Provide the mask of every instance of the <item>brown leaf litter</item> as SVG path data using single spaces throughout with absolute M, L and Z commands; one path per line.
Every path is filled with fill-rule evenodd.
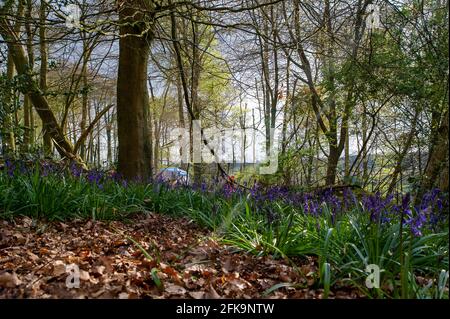
M 317 288 L 317 265 L 314 257 L 288 261 L 251 255 L 213 240 L 209 233 L 186 218 L 173 218 L 153 213 L 136 215 L 130 222 L 83 221 L 49 222 L 22 217 L 10 221 L 0 220 L 0 298 L 192 298 L 196 299 L 213 298 L 322 298 L 323 290 Z M 330 298 L 357 298 L 362 297 L 355 289 L 344 288 L 330 294 Z M 287 284 L 266 295 L 265 291 L 280 283 Z M 77 271 L 79 281 L 77 286 L 73 274 Z

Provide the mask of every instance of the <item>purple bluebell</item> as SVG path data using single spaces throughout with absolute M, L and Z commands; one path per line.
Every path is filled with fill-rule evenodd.
M 16 167 L 14 162 L 9 159 L 6 159 L 5 162 L 5 166 L 7 170 L 7 174 L 11 177 L 15 176 L 14 175 L 14 172 Z

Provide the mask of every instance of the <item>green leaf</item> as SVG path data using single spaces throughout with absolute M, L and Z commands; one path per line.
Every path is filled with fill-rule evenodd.
M 158 269 L 156 268 L 152 268 L 151 272 L 151 276 L 153 281 L 157 287 L 160 291 L 164 290 L 164 285 L 160 278 L 159 279 L 158 273 Z

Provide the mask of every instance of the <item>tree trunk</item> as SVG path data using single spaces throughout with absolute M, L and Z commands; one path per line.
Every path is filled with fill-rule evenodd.
M 338 147 L 330 143 L 329 154 L 327 162 L 326 184 L 327 185 L 331 185 L 335 184 L 337 172 L 337 166 L 341 152 L 339 152 Z
M 198 28 L 198 24 L 193 22 L 192 25 L 192 33 L 193 37 L 192 46 L 192 60 L 191 89 L 191 106 L 195 117 L 190 120 L 200 120 L 200 111 L 198 95 L 201 67 L 200 54 L 198 46 L 199 46 L 199 41 L 198 37 L 199 33 Z M 194 178 L 194 183 L 200 186 L 202 175 L 202 163 L 193 162 Z
M 449 130 L 449 115 L 447 110 L 443 116 L 436 135 L 436 144 L 431 147 L 431 151 L 425 170 L 419 193 L 420 195 L 434 187 L 439 187 L 442 191 L 447 192 L 449 191 L 448 171 L 449 169 L 449 142 L 448 138 Z
M 86 161 L 89 163 L 94 163 L 93 158 L 93 151 L 94 137 L 93 132 L 94 124 L 91 129 L 88 132 L 86 131 L 89 137 L 87 150 L 86 155 Z M 91 114 L 90 109 L 87 115 L 88 115 L 88 120 L 91 124 L 92 126 L 91 116 L 92 118 Z M 81 136 L 79 140 L 83 137 Z
M 183 95 L 181 79 L 179 74 L 177 74 L 176 77 L 177 99 L 178 113 L 179 123 L 180 129 L 184 130 L 185 128 L 185 123 L 183 107 Z M 181 159 L 183 158 L 183 149 L 187 147 L 187 145 L 182 145 L 183 139 L 181 135 L 180 135 L 178 139 L 180 144 L 179 154 Z M 181 166 L 182 169 L 186 170 L 187 168 L 187 163 L 182 162 L 180 166 Z M 155 154 L 155 165 L 157 157 Z M 155 145 L 158 146 L 158 144 Z
M 346 132 L 345 149 L 345 168 L 344 170 L 345 174 L 345 178 L 347 179 L 349 178 L 350 162 L 349 142 L 349 131 L 347 128 Z
M 41 1 L 40 8 L 40 17 L 39 15 L 40 23 L 39 29 L 40 45 L 40 56 L 41 60 L 40 65 L 40 87 L 41 91 L 45 94 L 47 87 L 47 54 L 46 31 L 46 27 L 45 27 L 47 12 L 46 3 L 43 1 Z M 53 153 L 53 142 L 50 133 L 49 128 L 44 121 L 42 121 L 43 139 L 43 144 L 44 152 L 45 156 L 51 157 Z
M 22 148 L 25 152 L 29 150 L 30 145 L 30 141 L 32 133 L 31 122 L 31 104 L 28 95 L 24 95 L 24 107 L 23 111 L 24 121 L 24 128 L 23 143 Z M 27 38 L 27 45 L 26 43 L 27 48 L 28 58 L 30 64 L 30 68 L 33 69 L 34 67 L 33 37 L 31 29 L 31 23 L 32 19 L 31 15 L 32 9 L 32 0 L 27 0 L 27 7 L 25 17 L 25 26 Z
M 96 125 L 97 129 L 97 142 L 96 140 L 97 146 L 96 152 L 97 154 L 97 167 L 101 167 L 101 138 L 100 140 L 101 134 L 101 130 L 100 121 L 98 121 Z M 97 118 L 98 115 L 100 110 L 100 105 L 97 105 L 95 109 L 95 114 Z
M 106 131 L 107 143 L 107 163 L 110 167 L 113 162 L 112 143 L 112 120 L 109 112 L 107 112 L 105 118 Z
M 362 150 L 361 150 L 363 158 L 362 159 L 362 181 L 364 186 L 366 182 L 368 177 L 368 160 L 367 147 L 367 143 L 365 142 L 367 139 L 367 130 L 368 132 L 367 125 L 367 120 L 366 107 L 364 103 L 363 107 L 362 122 L 362 139 L 363 143 Z
M 31 105 L 28 95 L 25 95 L 24 98 L 23 110 L 24 124 L 24 128 L 22 149 L 25 153 L 26 152 L 30 149 L 30 137 L 31 133 L 30 114 Z
M 13 95 L 13 90 L 10 86 L 8 89 L 7 105 L 12 109 L 6 109 L 7 113 L 4 120 L 4 150 L 7 152 L 15 152 L 16 148 L 15 143 L 15 137 L 13 125 L 12 108 L 14 98 Z M 8 52 L 7 61 L 7 71 L 6 73 L 8 81 L 11 83 L 14 76 L 14 64 L 12 54 L 11 52 Z
M 117 115 L 119 150 L 119 158 L 118 169 L 124 178 L 144 180 L 151 175 L 151 151 L 149 147 L 148 113 L 149 105 L 147 82 L 147 68 L 149 52 L 149 45 L 153 39 L 152 26 L 145 25 L 143 13 L 137 7 L 144 8 L 144 2 L 127 0 L 122 2 L 119 10 L 120 28 L 119 55 L 119 62 L 117 88 Z
M 88 95 L 87 88 L 88 84 L 87 77 L 87 46 L 85 37 L 84 36 L 83 49 L 83 56 L 82 75 L 81 73 L 83 87 L 82 102 L 82 108 L 80 126 L 81 132 L 85 132 L 87 114 L 88 110 Z M 83 158 L 85 157 L 85 146 L 84 141 L 80 146 L 80 157 Z
M 153 128 L 154 126 L 154 138 L 155 136 L 154 144 L 153 165 L 155 172 L 158 172 L 159 167 L 160 147 L 160 127 L 161 123 L 158 123 L 156 114 L 153 114 L 153 119 L 154 123 Z

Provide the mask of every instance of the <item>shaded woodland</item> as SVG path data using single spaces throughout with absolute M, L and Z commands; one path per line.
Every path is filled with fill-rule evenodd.
M 448 62 L 448 1 L 442 0 L 319 0 L 191 0 L 132 1 L 93 0 L 0 0 L 0 217 L 5 221 L 0 238 L 0 249 L 19 242 L 25 249 L 13 258 L 8 249 L 0 253 L 0 260 L 27 260 L 26 250 L 44 259 L 37 237 L 62 232 L 76 238 L 83 232 L 113 232 L 133 255 L 132 284 L 124 288 L 97 288 L 91 278 L 106 279 L 103 271 L 118 261 L 102 261 L 101 272 L 95 263 L 84 264 L 83 297 L 97 298 L 106 292 L 109 297 L 178 296 L 189 298 L 246 297 L 313 298 L 343 297 L 358 298 L 448 298 L 448 177 L 449 173 Z M 25 282 L 63 276 L 66 271 L 55 271 L 80 252 L 74 243 L 58 246 L 52 236 L 44 240 L 64 257 L 45 275 L 25 277 L 29 269 L 11 269 L 7 261 L 0 263 L 0 297 L 76 297 L 63 289 L 64 279 L 31 291 L 20 289 Z M 219 262 L 218 271 L 191 269 L 185 264 L 198 257 L 189 247 L 173 241 L 159 243 L 157 239 L 169 235 L 158 224 L 164 223 L 190 246 L 199 238 L 208 253 L 197 261 Z M 374 290 L 364 285 L 369 263 L 382 267 L 381 285 Z M 105 236 L 95 244 L 119 253 L 116 244 Z M 185 270 L 209 283 L 194 283 L 182 274 Z M 190 239 L 180 235 L 191 227 L 187 220 L 196 222 Z M 109 220 L 120 223 L 130 219 L 134 223 L 110 227 Z M 89 246 L 93 256 L 107 255 Z M 238 248 L 238 256 L 229 252 L 227 246 Z M 268 259 L 259 265 L 255 255 Z M 219 251 L 227 257 L 213 259 Z M 256 264 L 254 272 L 245 267 Z

